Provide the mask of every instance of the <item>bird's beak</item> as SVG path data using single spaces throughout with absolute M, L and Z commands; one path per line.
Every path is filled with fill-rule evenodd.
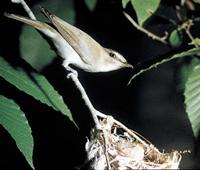
M 124 65 L 128 68 L 129 68 L 133 69 L 134 67 L 134 66 L 128 63 L 127 63 Z

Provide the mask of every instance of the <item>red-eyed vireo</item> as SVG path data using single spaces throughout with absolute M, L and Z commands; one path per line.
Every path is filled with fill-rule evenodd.
M 41 6 L 41 10 L 43 13 L 49 20 L 53 26 L 47 24 L 36 20 L 32 20 L 24 17 L 12 14 L 5 13 L 5 16 L 22 22 L 32 26 L 37 29 L 51 39 L 51 40 L 56 48 L 58 55 L 64 59 L 63 65 L 66 69 L 70 70 L 69 64 L 72 64 L 79 68 L 83 69 L 84 71 L 91 72 L 106 72 L 115 70 L 126 67 L 133 68 L 132 64 L 128 64 L 126 60 L 122 55 L 117 52 L 110 49 L 104 48 L 90 36 L 81 30 L 73 26 L 56 16 L 51 14 L 45 9 Z

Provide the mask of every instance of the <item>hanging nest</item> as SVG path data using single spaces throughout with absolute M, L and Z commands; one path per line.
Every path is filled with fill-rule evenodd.
M 91 132 L 91 139 L 87 141 L 86 146 L 87 156 L 90 167 L 89 169 L 98 170 L 121 170 L 142 169 L 178 169 L 181 159 L 181 155 L 178 151 L 174 151 L 170 153 L 162 153 L 154 146 L 140 135 L 137 133 L 129 129 L 119 122 L 114 119 L 113 117 L 109 116 L 101 115 L 101 117 L 99 120 L 101 126 L 100 130 L 98 129 L 93 129 Z

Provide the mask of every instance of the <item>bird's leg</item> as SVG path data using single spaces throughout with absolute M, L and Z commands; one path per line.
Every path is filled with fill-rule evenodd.
M 70 72 L 67 74 L 67 78 L 70 78 L 70 74 L 74 74 L 77 78 L 78 76 L 78 75 L 77 71 L 70 67 L 69 64 L 70 64 L 68 60 L 64 60 L 62 64 L 63 66 L 63 68 L 64 66 L 66 70 Z
M 67 78 L 70 78 L 71 77 L 71 73 L 72 74 L 77 77 L 78 77 L 78 72 L 69 66 L 67 67 L 65 67 L 67 71 L 69 71 L 68 75 L 67 73 Z

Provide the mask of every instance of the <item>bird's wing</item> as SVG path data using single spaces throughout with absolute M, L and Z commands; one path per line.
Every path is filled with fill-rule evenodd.
M 68 23 L 56 16 L 51 14 L 50 12 L 42 7 L 41 6 L 41 10 L 45 15 L 52 23 L 63 37 L 72 47 L 79 55 L 84 62 L 88 64 L 90 64 L 90 58 L 96 58 L 99 57 L 95 54 L 98 54 L 98 50 L 102 50 L 102 47 L 92 38 L 87 34 L 79 29 Z M 84 48 L 84 52 L 83 50 Z

